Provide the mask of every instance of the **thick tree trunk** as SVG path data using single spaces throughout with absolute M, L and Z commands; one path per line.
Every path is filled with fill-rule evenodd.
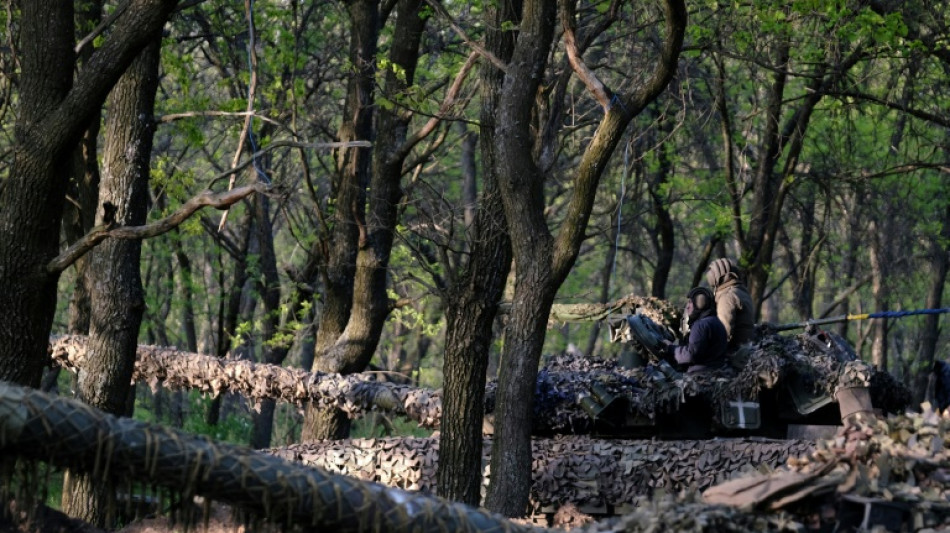
M 145 305 L 140 273 L 141 241 L 112 239 L 101 244 L 89 254 L 89 269 L 91 321 L 87 365 L 79 374 L 77 397 L 86 403 L 108 413 L 124 415 L 127 411 L 132 373 L 138 341 L 138 333 Z M 154 124 L 152 117 L 158 81 L 160 42 L 157 38 L 152 44 L 146 47 L 115 86 L 109 100 L 103 159 L 103 172 L 96 220 L 98 224 L 143 225 L 146 219 L 149 170 Z M 63 510 L 68 514 L 101 527 L 111 526 L 109 489 L 88 477 L 68 472 L 64 485 Z
M 0 192 L 0 227 L 5 236 L 0 241 L 0 308 L 5 309 L 5 325 L 0 330 L 0 379 L 30 386 L 37 386 L 47 357 L 40 341 L 48 335 L 55 306 L 57 276 L 46 272 L 45 265 L 58 252 L 60 219 L 70 166 L 69 150 L 77 138 L 68 143 L 44 136 L 38 125 L 46 118 L 50 109 L 60 104 L 70 86 L 73 66 L 73 11 L 72 2 L 23 2 L 22 24 L 23 45 L 19 119 L 15 131 L 16 152 L 10 174 Z
M 515 294 L 505 333 L 505 347 L 501 362 L 496 403 L 495 437 L 492 444 L 491 479 L 485 505 L 490 510 L 509 516 L 521 516 L 527 511 L 531 464 L 531 435 L 534 390 L 548 316 L 556 293 L 576 260 L 590 217 L 599 180 L 628 123 L 664 90 L 675 72 L 686 21 L 684 2 L 672 0 L 665 3 L 666 29 L 659 58 L 651 75 L 628 94 L 615 96 L 620 105 L 614 105 L 601 84 L 600 91 L 590 90 L 607 111 L 574 172 L 572 194 L 556 238 L 552 236 L 545 218 L 543 186 L 545 176 L 533 157 L 532 112 L 553 39 L 556 5 L 545 0 L 525 1 L 517 43 L 508 66 L 498 107 L 494 146 L 498 157 L 495 164 L 516 266 Z M 573 3 L 560 3 L 563 24 L 574 26 Z M 589 88 L 596 85 L 577 59 L 573 65 Z
M 324 360 L 324 355 L 338 340 L 349 320 L 353 302 L 356 259 L 361 236 L 365 236 L 365 223 L 363 216 L 365 205 L 365 189 L 369 182 L 371 152 L 369 148 L 352 147 L 340 149 L 337 155 L 337 174 L 334 178 L 332 192 L 335 197 L 335 207 L 332 213 L 332 228 L 326 244 L 326 266 L 322 274 L 324 291 L 322 306 L 315 342 L 314 370 L 332 369 L 332 362 Z M 357 73 L 349 78 L 342 122 L 339 134 L 339 141 L 371 140 L 373 136 L 372 112 L 376 54 L 379 28 L 378 0 L 356 0 L 347 3 L 350 27 L 349 59 Z M 333 428 L 321 429 L 321 421 L 337 419 L 335 414 L 317 412 L 317 407 L 309 404 L 301 437 L 303 441 L 346 437 L 340 430 L 343 426 L 333 423 Z
M 542 1 L 525 1 L 518 39 L 503 85 L 496 116 L 494 146 L 497 156 L 495 164 L 515 260 L 516 281 L 512 307 L 505 330 L 505 347 L 500 365 L 490 472 L 491 479 L 485 501 L 486 508 L 507 516 L 522 516 L 527 512 L 531 475 L 531 432 L 535 382 L 549 311 L 559 283 L 555 281 L 552 266 L 554 244 L 544 216 L 543 176 L 532 156 L 533 139 L 530 133 L 532 107 L 552 42 L 556 10 L 555 3 Z
M 504 221 L 504 210 L 497 184 L 495 141 L 495 114 L 505 74 L 487 61 L 482 67 L 481 78 L 480 144 L 484 174 L 482 194 L 474 220 L 469 245 L 471 253 L 467 267 L 454 287 L 448 289 L 445 303 L 446 327 L 443 372 L 443 410 L 437 479 L 437 491 L 440 496 L 472 505 L 479 505 L 481 499 L 482 471 L 482 435 L 484 394 L 492 335 L 492 326 L 511 266 L 511 248 Z M 521 13 L 516 2 L 506 2 L 486 11 L 486 47 L 497 57 L 506 62 L 510 58 L 514 42 L 514 31 L 501 32 L 505 22 L 516 22 Z
M 21 30 L 22 44 L 19 110 L 14 143 L 14 161 L 0 195 L 0 229 L 5 234 L 0 243 L 0 306 L 6 313 L 5 325 L 0 330 L 0 379 L 37 386 L 47 357 L 45 349 L 55 309 L 58 272 L 49 272 L 45 266 L 58 252 L 61 219 L 69 169 L 69 155 L 118 78 L 165 21 L 176 4 L 177 0 L 133 0 L 114 26 L 113 30 L 87 62 L 71 88 L 74 60 L 73 3 L 54 0 L 22 2 Z
M 404 161 L 409 152 L 404 147 L 411 115 L 400 109 L 381 109 L 377 111 L 377 128 L 373 151 L 373 167 L 367 194 L 368 210 L 366 221 L 361 230 L 355 270 L 353 274 L 352 305 L 345 328 L 330 346 L 318 353 L 315 368 L 344 374 L 361 371 L 366 368 L 377 347 L 382 330 L 390 310 L 390 303 L 387 291 L 389 263 L 402 194 L 401 185 Z M 395 68 L 386 70 L 383 90 L 393 100 L 413 84 L 421 37 L 427 18 L 422 12 L 422 0 L 400 0 L 396 6 L 396 21 L 390 49 L 389 58 Z M 374 7 L 362 10 L 363 24 L 375 24 L 377 16 Z M 318 337 L 318 350 L 322 349 Z

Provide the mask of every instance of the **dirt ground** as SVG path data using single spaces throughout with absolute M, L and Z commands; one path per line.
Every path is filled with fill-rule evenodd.
M 135 520 L 121 529 L 115 530 L 115 533 L 246 533 L 249 528 L 234 517 L 230 507 L 215 504 L 212 508 L 206 520 L 202 517 L 198 517 L 198 523 L 187 526 L 181 523 L 177 524 L 167 517 L 144 518 Z M 24 513 L 18 513 L 16 521 L 8 517 L 0 516 L 0 533 L 107 533 L 105 530 L 91 526 L 81 521 L 73 519 L 58 511 L 44 506 L 34 517 L 29 517 Z M 553 527 L 566 530 L 593 522 L 591 517 L 580 512 L 573 506 L 562 507 L 553 517 Z M 281 531 L 278 527 L 255 526 L 252 530 L 256 532 Z M 523 521 L 526 525 L 531 522 Z

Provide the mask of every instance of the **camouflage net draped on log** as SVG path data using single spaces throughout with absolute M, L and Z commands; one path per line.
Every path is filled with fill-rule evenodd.
M 183 352 L 173 348 L 139 345 L 132 380 L 147 383 L 154 389 L 161 383 L 171 388 L 191 388 L 214 395 L 224 392 L 237 392 L 258 406 L 261 399 L 271 399 L 301 405 L 309 401 L 314 401 L 326 407 L 334 407 L 353 417 L 371 410 L 385 410 L 404 415 L 425 427 L 437 427 L 441 416 L 441 392 L 386 382 L 375 381 L 372 373 L 344 375 L 312 372 L 243 360 L 236 360 Z M 74 371 L 81 369 L 85 361 L 87 336 L 67 335 L 51 339 L 50 353 L 54 362 L 64 368 Z
M 340 532 L 363 532 L 371 529 L 390 532 L 459 531 L 500 532 L 529 530 L 497 516 L 420 493 L 413 493 L 330 473 L 320 469 L 295 464 L 239 446 L 220 443 L 167 428 L 105 414 L 76 400 L 51 397 L 38 391 L 0 382 L 0 452 L 5 458 L 16 457 L 85 471 L 102 479 L 116 479 L 122 487 L 133 482 L 165 487 L 184 496 L 199 495 L 231 505 L 273 522 L 325 528 Z M 11 480 L 5 480 L 4 487 L 12 486 Z

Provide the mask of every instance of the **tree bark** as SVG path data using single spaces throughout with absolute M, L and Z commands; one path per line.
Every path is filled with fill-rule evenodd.
M 288 354 L 289 345 L 282 342 L 278 343 L 275 338 L 280 325 L 280 314 L 281 294 L 273 238 L 273 228 L 270 218 L 269 200 L 266 196 L 257 195 L 254 204 L 257 223 L 258 239 L 260 243 L 260 255 L 261 275 L 258 280 L 257 291 L 263 302 L 262 328 L 260 332 L 262 356 L 261 361 L 265 363 L 280 366 Z M 250 443 L 252 448 L 261 449 L 270 447 L 273 428 L 273 420 L 276 402 L 271 399 L 261 400 L 260 411 L 253 418 L 253 425 Z
M 87 231 L 94 227 L 100 177 L 98 159 L 98 139 L 101 118 L 98 113 L 90 121 L 80 143 L 73 151 L 73 163 L 68 194 L 75 201 L 66 203 L 63 220 L 63 232 L 67 243 L 77 242 Z M 67 329 L 69 333 L 84 335 L 88 334 L 90 317 L 89 290 L 86 277 L 87 261 L 83 256 L 74 265 L 76 280 L 68 307 Z M 84 37 L 83 33 L 96 26 L 101 18 L 102 4 L 100 0 L 76 2 L 76 27 L 77 38 Z M 42 390 L 49 391 L 56 389 L 59 368 L 51 368 L 43 377 Z M 77 57 L 80 62 L 87 60 L 91 54 L 91 47 L 87 47 Z
M 345 374 L 362 371 L 367 366 L 377 347 L 383 327 L 391 309 L 390 299 L 387 292 L 389 263 L 402 195 L 401 184 L 404 164 L 412 145 L 406 142 L 411 113 L 400 108 L 378 108 L 372 163 L 372 171 L 366 199 L 368 203 L 367 217 L 360 229 L 359 246 L 353 275 L 352 304 L 345 327 L 331 345 L 322 350 L 318 336 L 318 359 L 315 363 L 315 369 Z M 400 0 L 396 5 L 396 20 L 388 59 L 394 67 L 386 70 L 382 91 L 391 99 L 398 99 L 414 82 L 422 33 L 428 17 L 423 14 L 421 0 Z M 374 7 L 363 11 L 364 24 L 375 23 L 377 15 Z M 313 425 L 306 425 L 304 429 L 313 430 Z M 308 431 L 308 439 L 316 436 Z
M 943 213 L 943 219 L 940 234 L 931 238 L 929 254 L 930 271 L 930 284 L 928 288 L 926 303 L 926 309 L 938 309 L 942 307 L 942 297 L 950 268 L 950 199 L 945 191 L 943 200 L 946 206 Z M 921 343 L 920 358 L 914 391 L 915 397 L 915 405 L 925 400 L 928 382 L 935 360 L 940 331 L 939 324 L 940 319 L 939 315 L 925 315 Z
M 247 261 L 254 225 L 250 214 L 240 226 L 243 232 L 237 255 L 234 259 L 234 263 L 231 286 L 227 289 L 223 263 L 219 275 L 219 282 L 222 291 L 227 293 L 227 298 L 222 298 L 219 304 L 216 337 L 215 354 L 223 359 L 231 349 L 233 340 L 237 332 L 238 323 L 242 309 L 241 304 L 243 291 L 250 275 L 247 266 Z M 215 425 L 219 422 L 223 400 L 221 396 L 215 396 L 209 404 L 206 416 L 206 423 L 211 426 Z
M 481 73 L 480 147 L 484 172 L 483 187 L 469 243 L 471 253 L 466 269 L 446 294 L 444 303 L 446 320 L 445 349 L 443 368 L 443 410 L 437 478 L 437 491 L 440 496 L 476 506 L 481 501 L 483 407 L 493 323 L 511 266 L 511 246 L 504 222 L 504 210 L 497 184 L 495 140 L 495 115 L 505 74 L 494 65 L 484 62 Z M 514 31 L 502 31 L 507 22 L 516 24 L 520 13 L 519 2 L 504 2 L 486 11 L 486 49 L 502 61 L 508 61 L 514 48 Z
M 140 274 L 141 240 L 111 239 L 104 242 L 91 252 L 88 259 L 89 269 L 91 321 L 87 365 L 79 374 L 77 397 L 86 403 L 108 413 L 122 415 L 126 414 L 139 331 L 145 304 Z M 141 226 L 146 221 L 150 160 L 154 127 L 153 112 L 158 81 L 160 40 L 156 39 L 140 53 L 110 94 L 106 124 L 102 179 L 96 220 L 97 224 L 119 223 L 124 226 Z M 69 471 L 64 481 L 63 509 L 68 514 L 100 527 L 110 526 L 110 487 L 96 482 L 89 477 Z
M 655 234 L 656 266 L 652 279 L 651 288 L 651 295 L 657 298 L 665 298 L 665 292 L 673 262 L 675 247 L 675 230 L 673 220 L 666 199 L 660 196 L 660 191 L 669 180 L 672 172 L 672 163 L 669 151 L 671 143 L 661 142 L 658 147 L 659 168 L 655 177 L 648 182 L 648 192 L 652 203 L 653 213 L 656 218 Z M 660 117 L 656 126 L 659 131 L 659 136 L 671 136 L 673 125 L 670 120 L 664 117 Z
M 556 238 L 550 233 L 545 216 L 543 194 L 544 174 L 533 157 L 532 112 L 554 34 L 555 6 L 550 1 L 525 1 L 517 43 L 508 66 L 498 107 L 495 144 L 497 155 L 496 169 L 516 265 L 515 295 L 505 332 L 505 347 L 500 366 L 496 410 L 496 431 L 492 446 L 491 479 L 485 504 L 489 509 L 507 516 L 521 516 L 527 511 L 531 464 L 531 433 L 534 390 L 547 321 L 555 294 L 576 260 L 590 216 L 599 180 L 629 121 L 636 116 L 666 88 L 676 69 L 686 22 L 686 10 L 682 1 L 670 0 L 664 4 L 666 19 L 665 35 L 654 71 L 630 93 L 615 95 L 618 105 L 613 104 L 613 96 L 604 101 L 605 114 L 574 173 L 572 195 Z M 594 96 L 612 94 L 582 66 L 579 58 L 575 56 L 571 65 L 588 87 L 600 86 Z M 559 2 L 565 29 L 574 27 L 574 3 Z
M 888 225 L 872 219 L 869 228 L 870 234 L 868 252 L 872 277 L 871 285 L 874 310 L 881 311 L 887 309 L 889 296 L 888 289 L 886 285 L 887 273 L 887 263 L 884 241 L 888 238 L 885 232 Z M 872 332 L 871 363 L 882 370 L 887 370 L 888 364 L 887 348 L 888 344 L 887 336 L 888 330 L 887 318 L 874 320 L 871 324 Z
M 133 0 L 100 48 L 95 51 L 71 86 L 74 63 L 73 3 L 54 0 L 34 0 L 22 2 L 23 51 L 21 65 L 19 115 L 15 133 L 14 161 L 0 194 L 0 229 L 5 237 L 0 242 L 0 306 L 7 314 L 5 327 L 0 328 L 0 379 L 33 386 L 37 386 L 47 357 L 45 349 L 55 310 L 58 273 L 46 271 L 46 264 L 57 255 L 70 153 L 121 74 L 166 21 L 178 0 Z
M 351 147 L 340 149 L 337 155 L 337 171 L 332 184 L 335 206 L 331 218 L 331 232 L 320 245 L 324 250 L 314 250 L 314 255 L 325 255 L 326 265 L 322 273 L 324 294 L 315 343 L 314 372 L 333 366 L 322 355 L 333 347 L 347 326 L 353 304 L 355 267 L 359 244 L 365 228 L 363 217 L 365 206 L 365 189 L 369 182 L 371 152 L 369 148 Z M 376 54 L 379 28 L 378 0 L 355 0 L 346 4 L 350 25 L 349 59 L 357 73 L 349 77 L 342 124 L 339 133 L 339 141 L 373 140 L 372 112 Z M 341 431 L 349 426 L 332 414 L 316 412 L 317 408 L 311 404 L 307 409 L 301 436 L 303 441 L 346 437 Z M 331 427 L 324 427 L 324 422 L 331 422 Z

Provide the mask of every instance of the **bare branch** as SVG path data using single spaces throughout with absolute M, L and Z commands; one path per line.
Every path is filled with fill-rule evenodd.
M 257 68 L 258 64 L 256 50 L 254 20 L 251 5 L 251 0 L 244 0 L 245 8 L 248 25 L 248 44 L 250 67 L 250 79 L 248 85 L 248 90 L 245 121 L 241 131 L 231 167 L 233 168 L 237 166 L 244 148 L 245 141 L 249 135 L 254 135 L 251 131 L 252 121 L 254 114 L 254 104 L 258 77 Z M 229 210 L 225 210 L 218 225 L 218 232 L 223 229 L 228 217 Z M 229 181 L 228 190 L 233 189 L 236 177 L 232 174 Z M 251 161 L 255 161 L 257 156 L 251 155 Z
M 156 123 L 169 123 L 187 118 L 210 117 L 247 117 L 248 115 L 279 127 L 285 127 L 283 124 L 269 117 L 258 114 L 254 111 L 232 112 L 210 110 L 206 111 L 194 111 L 178 113 L 172 113 L 156 117 Z
M 504 72 L 508 70 L 507 64 L 498 58 L 474 40 L 470 38 L 467 34 L 452 17 L 440 3 L 433 0 L 426 0 L 426 2 L 439 16 L 443 18 L 462 39 L 467 44 L 481 55 L 487 59 L 500 70 Z
M 256 183 L 228 191 L 217 193 L 206 191 L 190 199 L 175 212 L 156 222 L 141 226 L 112 227 L 108 226 L 97 226 L 47 264 L 47 273 L 60 273 L 106 238 L 131 239 L 145 239 L 163 234 L 177 227 L 202 207 L 209 206 L 219 209 L 224 209 L 255 192 L 260 193 L 269 190 L 264 184 Z
M 405 159 L 414 146 L 416 145 L 432 132 L 439 123 L 445 116 L 455 103 L 464 81 L 467 77 L 475 63 L 479 53 L 474 50 L 468 57 L 448 90 L 440 107 L 437 113 L 433 116 L 417 131 L 403 143 L 392 158 L 397 161 Z
M 560 0 L 560 14 L 563 30 L 565 48 L 569 62 L 577 75 L 605 111 L 609 109 L 612 93 L 587 66 L 579 54 L 576 39 L 575 0 Z
M 622 109 L 625 114 L 636 115 L 663 91 L 676 72 L 680 50 L 681 50 L 687 22 L 687 12 L 684 0 L 666 0 L 663 2 L 665 17 L 665 33 L 660 55 L 654 70 L 649 79 L 632 94 L 626 95 L 622 100 Z
M 848 97 L 866 101 L 883 106 L 887 108 L 905 113 L 919 119 L 935 123 L 946 128 L 950 128 L 950 117 L 932 114 L 925 111 L 913 108 L 898 102 L 894 102 L 868 94 L 849 91 L 830 91 L 825 94 L 840 97 Z
M 95 28 L 75 45 L 74 52 L 78 54 L 91 42 L 100 35 L 122 15 L 128 7 L 131 1 L 132 0 L 126 0 L 118 6 L 112 14 L 107 17 Z

